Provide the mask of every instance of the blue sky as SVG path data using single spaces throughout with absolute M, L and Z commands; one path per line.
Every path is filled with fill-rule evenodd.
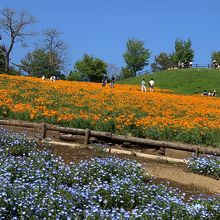
M 87 53 L 103 60 L 108 63 L 113 64 L 119 67 L 125 66 L 123 55 L 126 49 L 126 43 L 129 38 L 135 38 L 143 41 L 145 45 L 151 52 L 150 64 L 152 63 L 155 57 L 161 52 L 171 53 L 174 49 L 174 44 L 176 39 L 185 40 L 191 39 L 192 43 L 192 47 L 195 51 L 194 63 L 202 64 L 206 64 L 210 63 L 211 52 L 215 50 L 220 51 L 220 30 L 219 25 L 220 15 L 219 11 L 220 5 L 220 0 L 118 0 L 34 0 L 0 0 L 0 9 L 7 7 L 15 9 L 24 9 L 28 11 L 37 18 L 38 22 L 34 25 L 32 29 L 39 32 L 43 29 L 51 28 L 55 28 L 63 33 L 62 38 L 65 43 L 69 46 L 68 53 L 68 68 L 71 69 L 76 61 L 82 58 L 83 54 Z M 36 37 L 31 40 L 28 48 L 21 48 L 17 45 L 14 49 L 13 54 L 13 61 L 18 62 L 23 58 L 28 51 L 32 51 L 34 47 L 34 43 L 38 42 L 40 38 Z

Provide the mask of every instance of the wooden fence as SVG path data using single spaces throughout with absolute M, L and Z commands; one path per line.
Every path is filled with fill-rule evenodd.
M 181 143 L 175 142 L 161 141 L 134 137 L 119 135 L 114 134 L 109 132 L 103 132 L 95 131 L 87 129 L 80 129 L 76 128 L 64 127 L 48 124 L 42 123 L 40 124 L 21 121 L 11 120 L 0 120 L 0 128 L 2 124 L 3 125 L 14 126 L 19 127 L 34 128 L 39 130 L 41 138 L 46 138 L 47 136 L 47 131 L 56 131 L 60 133 L 64 133 L 68 134 L 79 135 L 85 136 L 84 143 L 86 146 L 89 142 L 91 136 L 92 137 L 99 138 L 114 142 L 127 142 L 135 144 L 144 145 L 144 147 L 166 148 L 185 151 L 194 152 L 197 154 L 195 155 L 202 154 L 209 154 L 213 155 L 220 156 L 220 149 L 216 148 L 206 147 Z

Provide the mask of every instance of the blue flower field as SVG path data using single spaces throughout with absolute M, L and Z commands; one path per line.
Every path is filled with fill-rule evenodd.
M 2 129 L 0 131 L 0 219 L 46 219 L 86 219 L 90 220 L 107 219 L 137 219 L 141 220 L 164 219 L 220 219 L 220 195 L 210 197 L 200 196 L 187 198 L 185 194 L 178 189 L 171 188 L 162 184 L 156 185 L 145 175 L 141 164 L 131 160 L 125 159 L 120 159 L 116 157 L 96 158 L 75 164 L 67 164 L 59 157 L 39 148 L 36 140 L 28 138 L 25 134 L 14 134 Z

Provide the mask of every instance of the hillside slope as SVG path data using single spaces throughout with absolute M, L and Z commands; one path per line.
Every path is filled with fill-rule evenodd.
M 175 91 L 176 93 L 183 94 L 191 94 L 200 93 L 204 90 L 211 91 L 216 90 L 218 95 L 219 93 L 220 95 L 220 70 L 208 69 L 183 69 L 179 70 L 170 70 L 143 75 L 137 77 L 131 78 L 124 80 L 119 81 L 118 83 L 123 84 L 133 84 L 140 85 L 143 78 L 144 79 L 145 79 L 147 83 L 151 78 L 153 78 L 155 82 L 155 86 L 160 88 L 163 89 L 169 89 Z

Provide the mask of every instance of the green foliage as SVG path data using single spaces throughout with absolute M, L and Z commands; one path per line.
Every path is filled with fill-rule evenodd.
M 115 133 L 116 131 L 116 123 L 114 118 L 108 121 L 109 122 L 104 123 L 101 121 L 96 124 L 95 127 L 96 130 L 101 131 Z
M 83 81 L 83 79 L 80 73 L 81 72 L 77 72 L 71 71 L 68 77 L 67 76 L 67 80 L 74 81 Z
M 87 54 L 85 54 L 82 59 L 82 60 L 77 61 L 74 66 L 74 70 L 72 73 L 74 78 L 74 74 L 75 76 L 79 76 L 82 78 L 80 79 L 87 80 L 93 82 L 100 82 L 102 79 L 104 77 L 102 76 L 107 74 L 106 68 L 107 66 L 105 62 L 99 59 Z M 73 77 L 71 75 L 71 73 L 69 77 Z
M 217 63 L 220 64 L 220 51 L 213 51 L 211 55 L 211 59 L 212 61 L 216 60 Z
M 6 55 L 2 48 L 2 45 L 0 45 L 0 73 L 5 73 L 6 61 Z M 9 67 L 8 74 L 11 75 L 21 75 L 21 72 L 13 67 Z
M 127 49 L 125 53 L 124 54 L 124 59 L 128 70 L 131 71 L 133 76 L 136 76 L 137 71 L 141 71 L 147 64 L 148 66 L 148 62 L 150 55 L 150 54 L 149 50 L 144 47 L 144 42 L 141 41 L 133 38 L 131 39 L 129 39 L 127 43 Z
M 209 130 L 204 128 L 204 129 L 199 128 L 189 129 L 184 129 L 180 127 L 178 129 L 174 129 L 169 127 L 165 127 L 162 129 L 157 128 L 159 127 L 148 127 L 144 128 L 138 127 L 134 124 L 131 125 L 123 127 L 119 134 L 124 135 L 132 136 L 142 138 L 149 138 L 155 140 L 159 140 L 174 141 L 186 143 L 190 144 L 211 146 L 216 147 L 220 147 L 219 143 L 220 141 L 219 137 L 220 133 L 220 130 L 216 129 L 216 130 L 211 129 Z
M 2 48 L 0 44 L 0 73 L 4 73 L 6 63 L 6 59 L 4 51 L 3 52 Z
M 61 74 L 62 62 L 59 58 L 58 54 L 56 53 L 47 52 L 46 50 L 42 49 L 36 49 L 32 52 L 28 53 L 25 57 L 21 62 L 21 69 L 28 73 L 31 76 L 41 77 L 44 75 L 45 77 L 49 77 L 52 75 L 60 76 Z M 51 65 L 50 63 L 50 59 L 51 57 L 53 58 L 55 65 Z
M 193 61 L 194 55 L 194 51 L 191 47 L 192 45 L 191 40 L 186 41 L 180 40 L 177 39 L 175 42 L 175 48 L 174 59 L 176 63 L 176 65 L 179 61 L 182 62 L 186 61 L 188 62 Z
M 22 75 L 21 71 L 13 67 L 10 67 L 9 70 L 8 74 L 11 75 Z
M 60 74 L 59 76 L 58 74 L 58 79 L 65 80 L 66 79 L 66 75 L 64 74 Z
M 160 53 L 159 55 L 155 57 L 155 62 L 151 64 L 152 71 L 154 72 L 168 69 L 169 67 L 176 66 L 174 59 L 174 55 L 172 54 L 168 54 L 164 52 Z
M 123 67 L 121 70 L 120 75 L 120 79 L 124 79 L 128 78 L 133 77 L 133 75 L 132 71 L 127 68 L 128 67 Z

